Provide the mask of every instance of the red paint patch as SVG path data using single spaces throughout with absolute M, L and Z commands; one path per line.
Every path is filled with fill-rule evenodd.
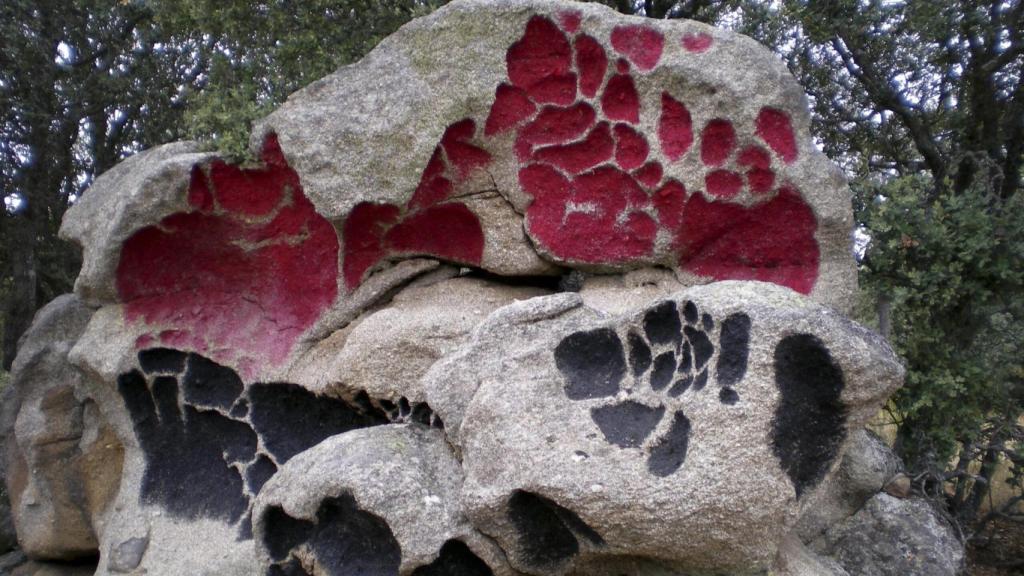
M 286 165 L 275 136 L 267 137 L 264 147 L 265 167 L 245 170 L 219 161 L 210 166 L 209 178 L 202 170 L 194 170 L 188 197 L 196 210 L 174 214 L 133 234 L 123 245 L 116 276 L 118 294 L 129 322 L 142 322 L 158 330 L 159 342 L 203 353 L 219 362 L 250 367 L 250 372 L 262 364 L 278 365 L 288 356 L 297 338 L 318 319 L 336 297 L 338 239 L 331 224 L 317 213 L 302 191 L 297 174 Z M 252 223 L 251 216 L 272 216 L 268 223 Z
M 558 16 L 562 29 L 570 34 L 574 34 L 578 29 L 581 23 L 582 14 L 578 12 L 566 10 L 558 13 Z
M 535 83 L 528 91 L 529 97 L 538 104 L 553 104 L 563 106 L 569 105 L 576 101 L 577 81 L 576 75 L 571 73 L 562 75 L 548 77 Z
M 769 153 L 759 146 L 748 146 L 740 152 L 737 162 L 739 166 L 766 169 L 771 168 L 771 158 Z
M 630 71 L 630 65 L 625 59 L 619 58 L 616 63 L 616 71 L 620 74 L 628 74 Z
M 819 250 L 814 237 L 816 221 L 812 211 L 795 190 L 785 188 L 771 201 L 748 208 L 738 204 L 706 201 L 700 194 L 692 195 L 686 205 L 682 224 L 677 240 L 681 266 L 689 271 L 718 280 L 733 279 L 759 280 L 783 285 L 805 294 L 810 293 L 817 279 L 819 262 Z
M 542 148 L 534 152 L 533 157 L 537 161 L 547 163 L 559 168 L 571 174 L 578 174 L 607 161 L 613 157 L 614 149 L 614 142 L 611 135 L 611 131 L 607 123 L 603 122 L 597 125 L 584 140 L 571 144 Z
M 703 53 L 710 49 L 713 43 L 713 37 L 706 33 L 697 33 L 695 34 L 688 34 L 682 38 L 682 45 L 686 51 L 693 53 Z
M 471 119 L 465 119 L 449 125 L 422 175 L 420 185 L 404 209 L 390 204 L 361 203 L 351 211 L 343 226 L 345 249 L 343 272 L 346 286 L 352 291 L 361 284 L 368 272 L 379 262 L 393 256 L 427 255 L 467 264 L 479 264 L 483 249 L 483 232 L 477 218 L 464 204 L 449 201 L 456 186 L 462 183 L 476 170 L 487 166 L 492 158 L 487 151 L 471 143 L 476 137 L 476 123 Z
M 566 37 L 552 21 L 541 16 L 533 16 L 528 22 L 523 38 L 511 46 L 506 55 L 508 77 L 513 85 L 528 90 L 537 83 L 549 77 L 566 75 L 570 70 L 571 56 L 569 43 Z
M 483 255 L 484 237 L 477 217 L 462 203 L 447 203 L 407 216 L 404 220 L 390 229 L 385 236 L 385 246 L 390 254 L 440 256 L 459 263 L 475 265 L 479 263 Z
M 662 35 L 652 28 L 642 25 L 622 25 L 614 28 L 611 34 L 611 44 L 615 50 L 626 57 L 641 70 L 651 70 L 659 62 L 664 46 L 664 39 Z
M 649 155 L 649 147 L 645 138 L 638 132 L 629 126 L 621 123 L 614 126 L 614 131 L 616 143 L 615 158 L 618 165 L 623 169 L 628 171 L 641 167 Z
M 597 40 L 589 36 L 584 35 L 575 40 L 575 60 L 577 69 L 579 73 L 579 90 L 586 98 L 592 98 L 596 95 L 602 84 L 607 71 L 608 59 L 602 46 Z
M 731 123 L 721 119 L 714 119 L 707 124 L 701 133 L 701 159 L 704 164 L 710 166 L 718 166 L 724 163 L 732 154 L 736 141 L 736 135 Z
M 505 132 L 515 127 L 532 117 L 536 111 L 536 106 L 528 97 L 525 91 L 508 84 L 500 84 L 496 91 L 495 99 L 486 122 L 484 132 L 485 136 L 491 136 Z
M 631 76 L 619 74 L 610 79 L 601 98 L 602 110 L 607 118 L 614 121 L 623 121 L 635 124 L 639 122 L 640 103 L 638 94 Z
M 465 119 L 449 126 L 442 138 L 441 145 L 445 152 L 450 167 L 454 168 L 455 172 L 454 177 L 457 182 L 466 179 L 472 171 L 483 167 L 490 163 L 491 155 L 486 151 L 469 143 L 474 138 L 476 130 L 476 123 L 470 119 Z
M 661 182 L 663 175 L 663 170 L 661 164 L 656 162 L 650 162 L 634 173 L 635 178 L 645 187 L 649 189 L 653 189 Z
M 761 110 L 756 121 L 756 133 L 763 140 L 788 164 L 796 160 L 798 153 L 798 147 L 789 116 L 781 110 L 766 107 Z
M 716 170 L 709 173 L 705 176 L 705 183 L 708 193 L 719 198 L 729 199 L 737 195 L 743 188 L 743 181 L 742 177 L 734 172 L 726 170 Z
M 422 175 L 421 180 L 409 204 L 413 207 L 418 209 L 427 207 L 447 199 L 453 189 L 451 181 L 444 176 L 445 168 L 445 163 L 442 157 L 442 147 L 437 147 Z
M 675 161 L 682 157 L 690 148 L 693 143 L 692 121 L 690 113 L 684 105 L 665 92 L 662 96 L 662 110 L 658 127 L 658 135 L 662 151 L 669 161 Z
M 670 180 L 653 195 L 653 204 L 657 212 L 659 221 L 662 226 L 670 230 L 677 230 L 681 224 L 686 200 L 686 190 L 683 184 L 674 180 Z
M 388 229 L 400 219 L 400 211 L 398 207 L 390 204 L 376 204 L 365 202 L 355 206 L 345 221 L 342 232 L 345 246 L 345 256 L 343 266 L 343 275 L 347 286 L 353 288 L 361 283 L 365 275 L 374 265 L 385 257 L 386 253 L 383 244 L 383 239 Z
M 544 107 L 535 120 L 522 128 L 519 133 L 519 139 L 525 143 L 531 145 L 561 144 L 571 142 L 579 138 L 588 131 L 595 122 L 596 114 L 593 108 L 584 102 L 568 108 Z
M 751 192 L 755 194 L 765 194 L 771 191 L 775 178 L 774 171 L 758 168 L 753 168 L 746 173 L 747 184 Z

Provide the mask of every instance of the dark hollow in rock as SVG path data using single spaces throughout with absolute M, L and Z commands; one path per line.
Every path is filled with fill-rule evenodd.
M 312 533 L 315 526 L 313 522 L 293 518 L 281 508 L 276 506 L 270 506 L 264 514 L 264 523 L 265 529 L 263 537 L 264 545 L 274 563 L 286 560 L 292 549 L 307 541 Z
M 509 499 L 508 510 L 509 518 L 516 530 L 519 549 L 527 566 L 543 569 L 554 569 L 559 565 L 570 560 L 579 553 L 579 537 L 592 545 L 599 546 L 604 544 L 603 539 L 573 512 L 542 496 L 517 489 Z
M 626 401 L 621 403 L 593 408 L 591 412 L 592 418 L 602 432 L 608 442 L 624 448 L 640 447 L 644 441 L 653 431 L 664 414 L 664 407 L 652 408 L 633 401 Z
M 654 361 L 654 368 L 650 380 L 651 388 L 656 391 L 662 390 L 668 386 L 675 374 L 677 368 L 675 354 L 670 350 L 659 355 Z
M 681 338 L 681 324 L 676 303 L 672 301 L 665 301 L 650 309 L 646 312 L 643 321 L 644 331 L 649 341 L 655 344 L 663 344 L 678 343 Z
M 567 397 L 574 400 L 597 398 L 614 395 L 618 390 L 626 371 L 624 352 L 621 341 L 615 332 L 607 327 L 593 330 L 573 333 L 563 339 L 555 349 L 554 353 L 557 367 L 566 379 L 565 390 Z
M 401 554 L 398 543 L 387 523 L 379 517 L 359 508 L 354 498 L 348 494 L 322 500 L 314 522 L 292 518 L 278 506 L 268 508 L 263 519 L 265 528 L 263 539 L 266 548 L 279 571 L 270 570 L 268 574 L 301 574 L 305 572 L 289 572 L 297 563 L 291 552 L 304 543 L 312 553 L 317 566 L 330 576 L 366 576 L 371 575 L 390 576 L 398 574 Z
M 720 386 L 734 386 L 742 380 L 746 373 L 749 353 L 749 342 L 751 323 L 749 316 L 743 313 L 730 314 L 722 323 L 718 361 L 716 367 L 716 378 Z
M 295 559 L 293 559 L 286 563 L 281 565 L 271 565 L 267 572 L 267 576 L 312 576 L 304 569 L 299 561 Z
M 183 381 L 184 397 L 186 402 L 200 406 L 220 408 L 226 412 L 230 410 L 235 401 L 243 393 L 243 383 L 233 370 L 196 354 L 189 354 L 187 372 Z
M 632 367 L 634 377 L 639 377 L 650 368 L 652 360 L 652 354 L 650 348 L 640 335 L 632 332 L 628 335 L 629 353 L 630 363 Z
M 343 494 L 336 498 L 325 499 L 318 510 L 316 526 L 308 542 L 320 567 L 330 576 L 362 576 L 366 575 L 397 576 L 400 564 L 401 554 L 399 545 L 387 523 L 380 517 L 360 509 L 352 496 L 348 494 Z
M 775 377 L 781 396 L 772 421 L 772 450 L 793 483 L 798 497 L 821 481 L 834 459 L 845 436 L 845 410 L 841 400 L 844 383 L 842 370 L 821 340 L 810 334 L 798 334 L 784 337 L 776 347 L 774 354 Z
M 703 368 L 710 359 L 714 352 L 714 347 L 706 333 L 700 330 L 687 326 L 684 330 L 687 338 L 693 350 L 693 362 L 695 371 Z
M 153 348 L 140 351 L 138 355 L 139 364 L 142 370 L 148 374 L 156 373 L 169 374 L 178 374 L 184 370 L 187 355 L 183 352 L 176 350 L 165 348 Z
M 668 476 L 680 468 L 685 461 L 687 453 L 691 425 L 689 420 L 681 411 L 675 413 L 672 424 L 666 433 L 651 450 L 650 456 L 648 460 L 648 470 L 654 475 L 660 477 Z
M 458 540 L 447 540 L 441 548 L 438 558 L 431 564 L 419 567 L 412 572 L 412 576 L 493 576 L 493 572 L 487 564 L 473 553 L 466 544 Z
M 293 456 L 331 436 L 355 429 L 388 423 L 389 419 L 383 411 L 365 412 L 340 399 L 317 395 L 297 385 L 276 383 L 272 384 L 254 384 L 249 388 L 250 410 L 250 421 L 259 434 L 264 446 L 279 463 L 284 463 Z

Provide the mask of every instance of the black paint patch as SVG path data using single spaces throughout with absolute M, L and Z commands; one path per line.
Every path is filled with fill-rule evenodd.
M 712 318 L 708 313 L 704 313 L 701 318 L 702 326 L 705 332 L 710 332 L 714 327 L 714 322 Z
M 734 405 L 738 402 L 739 398 L 737 393 L 733 388 L 725 387 L 720 390 L 719 394 L 719 398 L 722 403 L 728 405 Z
M 678 364 L 678 373 L 688 373 L 692 368 L 692 361 L 691 348 L 688 342 L 684 341 L 682 345 L 681 357 Z
M 292 549 L 307 541 L 315 528 L 314 523 L 303 519 L 296 519 L 287 514 L 283 509 L 277 506 L 271 506 L 265 511 L 263 523 L 265 527 L 263 538 L 264 545 L 273 562 L 280 562 L 287 559 Z
M 844 383 L 842 370 L 821 340 L 810 334 L 798 334 L 784 337 L 775 348 L 774 363 L 776 382 L 782 396 L 772 422 L 772 435 L 773 451 L 793 483 L 798 496 L 819 483 L 832 463 L 845 435 L 845 410 L 841 400 Z
M 676 381 L 668 392 L 671 397 L 677 397 L 686 391 L 693 383 L 693 375 L 688 375 L 683 378 Z
M 151 394 L 140 372 L 133 371 L 118 378 L 118 386 L 147 462 L 142 481 L 141 498 L 147 504 L 161 505 L 174 517 L 193 519 L 202 518 L 218 519 L 234 523 L 248 510 L 248 500 L 243 493 L 242 480 L 238 472 L 225 461 L 224 454 L 235 457 L 251 453 L 256 444 L 255 434 L 247 426 L 215 412 L 200 412 L 186 405 L 183 418 L 177 402 L 177 386 L 172 378 L 158 378 Z
M 667 477 L 679 469 L 685 461 L 687 453 L 691 425 L 689 420 L 681 411 L 675 413 L 672 423 L 668 431 L 651 450 L 650 456 L 648 460 L 648 470 L 654 475 L 660 477 Z
M 248 400 L 242 398 L 236 401 L 230 412 L 230 416 L 237 419 L 243 419 L 247 418 L 249 410 Z
M 687 301 L 684 305 L 683 313 L 685 319 L 688 324 L 694 324 L 697 322 L 699 314 L 696 305 L 691 301 Z
M 249 388 L 250 410 L 250 420 L 254 428 L 258 430 L 264 446 L 277 461 L 282 464 L 295 455 L 331 436 L 352 430 L 387 423 L 388 419 L 383 412 L 365 413 L 343 400 L 325 396 L 318 396 L 296 384 L 254 384 Z
M 698 374 L 694 379 L 692 386 L 694 391 L 699 391 L 703 389 L 706 385 L 708 381 L 708 373 L 706 369 Z
M 187 355 L 183 352 L 176 350 L 165 348 L 153 348 L 140 351 L 138 355 L 139 364 L 143 371 L 148 374 L 156 373 L 173 374 L 180 373 L 184 368 Z
M 602 432 L 606 440 L 611 443 L 623 448 L 639 447 L 655 428 L 666 410 L 662 407 L 653 408 L 631 401 L 626 401 L 618 404 L 593 408 L 591 412 L 591 416 Z
M 733 386 L 741 381 L 745 375 L 747 368 L 749 352 L 749 343 L 751 323 L 749 316 L 743 313 L 730 314 L 723 322 L 720 335 L 719 355 L 716 370 L 716 378 L 720 386 Z
M 258 494 L 266 482 L 276 473 L 277 469 L 276 465 L 265 455 L 261 454 L 254 463 L 247 468 L 246 473 L 246 483 L 251 494 Z
M 188 367 L 183 383 L 184 398 L 186 402 L 196 405 L 219 408 L 225 411 L 229 411 L 235 401 L 243 392 L 243 384 L 235 372 L 229 368 L 218 364 L 197 354 L 189 354 Z
M 624 352 L 621 341 L 613 330 L 606 328 L 600 328 L 593 330 L 573 333 L 562 340 L 556 348 L 554 352 L 557 367 L 566 379 L 565 392 L 569 399 L 576 400 L 605 397 L 616 394 L 626 371 Z
M 419 567 L 412 572 L 412 576 L 493 576 L 493 572 L 487 564 L 473 553 L 466 544 L 458 540 L 448 540 L 441 548 L 438 558 L 431 564 Z
M 687 339 L 692 347 L 693 354 L 694 370 L 701 370 L 710 359 L 714 352 L 713 345 L 705 332 L 686 326 L 685 331 Z
M 681 326 L 676 303 L 670 300 L 661 303 L 646 312 L 643 321 L 644 331 L 649 341 L 654 344 L 677 344 L 681 338 Z
M 594 545 L 603 545 L 604 541 L 593 529 L 588 526 L 573 512 L 544 497 L 529 492 L 516 490 L 509 501 L 508 516 L 518 534 L 518 545 L 526 564 L 534 567 L 551 569 L 569 560 L 579 553 L 579 537 Z
M 638 378 L 650 368 L 652 360 L 652 356 L 651 349 L 639 334 L 631 332 L 628 336 L 630 364 L 631 364 L 634 377 Z
M 651 388 L 656 391 L 666 388 L 671 382 L 676 370 L 676 361 L 674 353 L 670 350 L 659 355 L 654 361 L 654 369 L 651 375 L 650 382 Z

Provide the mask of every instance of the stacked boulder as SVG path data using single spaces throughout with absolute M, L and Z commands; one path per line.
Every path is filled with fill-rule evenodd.
M 843 454 L 857 446 L 864 426 L 901 382 L 904 370 L 883 339 L 844 317 L 856 291 L 849 192 L 839 171 L 813 146 L 801 89 L 772 54 L 747 38 L 698 24 L 628 18 L 594 4 L 534 0 L 459 0 L 402 28 L 361 61 L 308 86 L 256 126 L 251 140 L 260 165 L 235 166 L 184 142 L 143 152 L 104 174 L 68 213 L 60 233 L 84 249 L 75 292 L 43 308 L 22 344 L 5 410 L 8 482 L 20 544 L 38 562 L 93 557 L 96 574 L 324 575 L 701 574 L 843 574 L 842 525 L 880 487 L 841 492 Z

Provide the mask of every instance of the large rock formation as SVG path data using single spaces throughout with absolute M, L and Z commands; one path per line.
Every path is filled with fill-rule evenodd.
M 144 152 L 104 174 L 67 214 L 61 233 L 82 246 L 84 263 L 75 291 L 43 312 L 20 351 L 8 427 L 8 476 L 21 543 L 33 562 L 99 554 L 98 574 L 322 575 L 375 574 L 800 574 L 843 569 L 798 538 L 827 534 L 857 508 L 797 523 L 812 502 L 831 502 L 834 471 L 857 432 L 902 380 L 902 368 L 884 341 L 843 317 L 855 291 L 849 194 L 841 175 L 812 144 L 804 95 L 779 61 L 749 39 L 691 22 L 665 22 L 623 17 L 604 7 L 561 0 L 459 0 L 402 28 L 363 60 L 305 88 L 256 126 L 252 138 L 259 165 L 233 166 L 184 142 Z M 53 528 L 68 536 L 54 547 Z

